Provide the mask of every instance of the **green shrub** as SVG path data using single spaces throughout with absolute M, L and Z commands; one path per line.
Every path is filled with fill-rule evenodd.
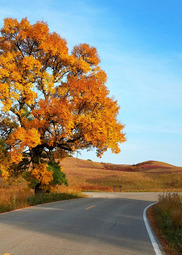
M 48 192 L 52 189 L 50 188 L 53 187 L 57 185 L 61 185 L 63 184 L 67 186 L 68 186 L 68 181 L 67 181 L 65 173 L 62 172 L 60 167 L 59 164 L 54 161 L 51 161 L 47 163 L 47 170 L 52 172 L 53 180 L 46 186 L 44 190 L 42 188 L 41 192 Z M 40 186 L 41 184 L 41 182 L 37 179 L 34 177 L 32 177 L 31 172 L 25 171 L 22 175 L 25 180 L 29 183 L 30 188 L 35 189 L 36 189 L 36 186 Z
M 51 202 L 65 200 L 77 198 L 82 197 L 80 194 L 76 193 L 47 193 L 49 194 L 45 193 L 41 193 L 43 194 L 39 194 L 35 196 L 30 196 L 28 199 L 28 204 L 30 205 L 34 205 L 46 203 Z
M 65 184 L 67 186 L 68 186 L 68 182 L 66 178 L 66 176 L 61 170 L 61 166 L 60 168 L 59 164 L 54 161 L 52 161 L 48 163 L 47 168 L 48 171 L 52 171 L 53 173 L 53 181 L 51 182 L 51 186 L 54 186 L 58 184 L 58 185 Z

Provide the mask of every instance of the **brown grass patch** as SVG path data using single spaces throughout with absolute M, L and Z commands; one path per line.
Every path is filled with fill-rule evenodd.
M 0 211 L 3 212 L 13 210 L 18 208 L 22 208 L 28 206 L 28 197 L 32 195 L 33 195 L 33 191 L 31 191 L 28 187 L 26 182 L 21 179 L 20 181 L 20 178 L 17 182 L 9 184 L 5 183 L 3 179 L 1 177 L 0 179 Z
M 1 177 L 0 180 L 0 213 L 10 211 L 17 209 L 39 204 L 62 200 L 69 199 L 84 197 L 84 195 L 77 191 L 66 188 L 65 191 L 63 186 L 61 191 L 61 186 L 57 188 L 52 189 L 52 192 L 48 194 L 44 193 L 35 196 L 34 194 L 34 190 L 32 190 L 28 187 L 26 182 L 22 179 L 13 183 L 9 184 L 5 183 L 3 179 Z

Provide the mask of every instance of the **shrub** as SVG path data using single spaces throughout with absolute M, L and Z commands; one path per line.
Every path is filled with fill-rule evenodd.
M 53 173 L 53 179 L 51 183 L 51 186 L 54 186 L 58 184 L 58 185 L 65 184 L 67 186 L 68 186 L 68 182 L 66 178 L 66 176 L 61 170 L 61 166 L 60 168 L 59 164 L 54 161 L 52 161 L 48 163 L 47 168 L 48 171 L 52 171 Z
M 168 194 L 164 194 L 159 196 L 159 198 L 158 202 L 155 206 L 154 209 L 155 214 L 161 230 L 162 234 L 167 241 L 167 242 L 172 249 L 172 250 L 176 250 L 180 252 L 178 253 L 172 253 L 175 254 L 182 254 L 182 203 L 179 194 L 175 193 L 170 193 Z

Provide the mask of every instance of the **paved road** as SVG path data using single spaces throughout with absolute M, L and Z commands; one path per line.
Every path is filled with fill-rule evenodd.
M 157 193 L 92 193 L 93 197 L 72 200 L 41 205 L 3 214 L 0 215 L 0 255 L 7 253 L 11 255 L 102 255 L 153 255 L 155 254 L 146 230 L 143 219 L 143 209 L 157 199 Z

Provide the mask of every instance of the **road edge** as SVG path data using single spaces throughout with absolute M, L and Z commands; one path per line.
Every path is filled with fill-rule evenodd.
M 156 203 L 153 203 L 149 205 L 144 209 L 143 214 L 143 218 L 148 234 L 152 244 L 154 250 L 156 255 L 165 255 L 164 251 L 161 250 L 159 246 L 160 245 L 162 247 L 159 243 L 159 242 L 152 229 L 149 221 L 147 216 L 147 212 L 148 208 L 155 204 Z
M 6 214 L 14 212 L 19 211 L 26 209 L 27 209 L 35 207 L 40 207 L 46 204 L 56 203 L 68 201 L 82 199 L 86 197 L 79 197 L 77 198 L 67 199 L 55 201 L 47 202 L 34 205 L 30 205 L 25 207 L 19 208 L 13 210 L 2 212 L 0 212 L 0 216 Z

